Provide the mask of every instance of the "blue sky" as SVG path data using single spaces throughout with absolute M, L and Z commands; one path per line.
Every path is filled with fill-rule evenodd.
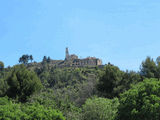
M 141 63 L 148 55 L 155 59 L 160 55 L 159 49 L 160 41 L 160 0 L 0 0 L 0 61 L 4 61 L 5 66 L 17 64 L 19 57 L 23 54 L 32 54 L 35 61 L 41 61 L 44 55 L 49 56 L 53 59 L 64 59 L 65 53 L 65 47 L 69 46 L 70 53 L 76 54 L 82 58 L 89 56 L 93 56 L 101 58 L 104 64 L 110 62 L 118 66 L 123 70 L 129 69 L 130 70 L 138 70 Z

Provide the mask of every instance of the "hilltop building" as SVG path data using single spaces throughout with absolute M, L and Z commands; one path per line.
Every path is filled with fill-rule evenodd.
M 66 50 L 65 55 L 66 53 L 65 57 L 65 61 L 71 60 L 78 59 L 78 56 L 74 54 L 70 55 L 69 56 L 69 51 L 67 47 Z
M 69 52 L 68 48 L 66 48 L 65 55 L 65 60 L 63 61 L 63 65 L 68 66 L 75 66 L 79 67 L 88 66 L 97 66 L 102 65 L 102 61 L 98 58 L 92 57 L 88 57 L 83 59 L 79 59 L 77 55 L 73 54 L 70 55 Z
M 33 65 L 40 69 L 40 67 L 41 67 L 45 64 L 43 63 L 48 63 L 49 67 L 56 67 L 60 68 L 67 67 L 97 67 L 102 68 L 105 66 L 103 65 L 102 64 L 102 60 L 98 59 L 100 58 L 93 57 L 89 57 L 81 59 L 79 59 L 77 55 L 73 54 L 70 55 L 69 52 L 68 48 L 66 48 L 65 53 L 65 59 L 63 60 L 55 60 L 51 59 L 48 61 L 44 61 L 46 62 L 42 61 L 41 63 L 36 63 L 36 62 L 28 64 L 28 68 L 29 66 L 33 66 Z

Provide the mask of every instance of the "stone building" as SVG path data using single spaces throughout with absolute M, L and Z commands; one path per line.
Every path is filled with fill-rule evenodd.
M 68 48 L 66 48 L 65 55 L 65 59 L 63 60 L 54 60 L 52 59 L 48 62 L 44 62 L 48 64 L 48 67 L 55 67 L 59 68 L 70 67 L 92 67 L 90 68 L 95 67 L 104 68 L 104 65 L 102 65 L 102 61 L 98 58 L 94 57 L 89 57 L 81 59 L 80 58 L 79 59 L 77 55 L 73 54 L 70 55 L 69 52 Z M 39 63 L 30 63 L 29 62 L 28 67 L 35 66 L 35 68 L 40 70 L 41 68 L 42 66 L 43 68 L 44 63 L 43 61 Z
M 69 52 L 68 48 L 66 48 L 65 56 L 64 65 L 67 66 L 75 66 L 79 67 L 88 66 L 97 66 L 102 65 L 102 61 L 98 58 L 92 57 L 88 57 L 83 59 L 79 59 L 77 55 L 73 54 L 70 55 Z
M 78 59 L 78 56 L 74 55 L 76 54 L 69 55 L 69 51 L 67 47 L 66 50 L 65 55 L 66 53 L 65 57 L 65 61 L 71 60 Z

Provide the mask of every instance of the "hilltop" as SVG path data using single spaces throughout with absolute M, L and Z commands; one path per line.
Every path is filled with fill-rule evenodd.
M 160 71 L 159 73 L 160 67 L 159 60 L 158 58 L 156 63 L 154 60 L 149 57 L 148 56 L 144 62 L 143 60 L 141 67 L 140 72 L 128 71 L 129 70 L 123 71 L 117 67 L 110 63 L 102 67 L 96 66 L 68 66 L 56 67 L 57 65 L 66 60 L 58 61 L 60 60 L 52 60 L 48 57 L 44 57 L 43 61 L 39 63 L 28 63 L 28 61 L 23 61 L 23 58 L 28 58 L 29 61 L 32 58 L 31 55 L 24 55 L 20 58 L 24 63 L 17 65 L 13 67 L 4 68 L 3 62 L 0 62 L 0 111 L 3 115 L 12 115 L 10 116 L 5 116 L 5 118 L 14 118 L 19 119 L 24 117 L 23 115 L 29 116 L 33 119 L 35 115 L 36 116 L 47 119 L 48 115 L 51 111 L 52 116 L 58 116 L 62 119 L 52 119 L 55 120 L 62 120 L 66 118 L 68 120 L 85 120 L 87 119 L 92 120 L 92 118 L 99 120 L 109 119 L 110 120 L 114 120 L 118 118 L 121 120 L 128 118 L 129 115 L 134 118 L 135 114 L 139 118 L 146 113 L 139 108 L 147 110 L 152 106 L 156 104 L 157 108 L 153 108 L 156 112 L 152 113 L 153 110 L 149 111 L 149 119 L 151 115 L 155 120 L 159 120 L 157 113 L 159 106 L 159 87 L 160 83 L 159 81 Z M 140 114 L 136 112 L 134 114 L 131 112 L 138 108 L 138 110 L 144 114 Z M 15 111 L 14 116 L 6 111 Z M 22 108 L 19 115 L 16 108 Z M 148 98 L 155 102 L 151 103 L 147 102 Z M 131 111 L 124 115 L 126 110 Z M 33 108 L 35 112 L 32 115 Z M 134 101 L 138 102 L 136 105 Z M 143 104 L 139 104 L 143 101 Z M 105 118 L 101 118 L 102 115 Z M 47 112 L 45 115 L 45 110 Z M 41 111 L 41 114 L 38 113 Z M 26 110 L 23 108 L 27 108 Z M 8 98 L 4 97 L 7 96 Z

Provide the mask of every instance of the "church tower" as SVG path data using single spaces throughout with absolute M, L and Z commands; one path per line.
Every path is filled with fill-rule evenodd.
M 69 51 L 67 46 L 65 54 L 65 60 L 69 60 Z

